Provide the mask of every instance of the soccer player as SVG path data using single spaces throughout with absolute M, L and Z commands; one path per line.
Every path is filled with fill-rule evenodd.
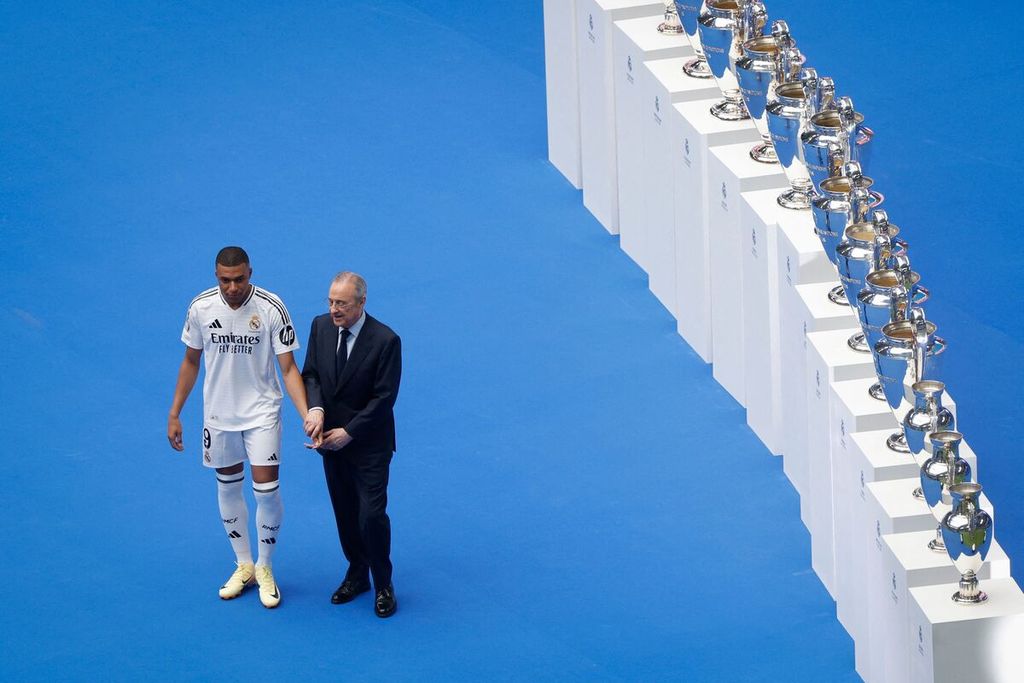
M 174 450 L 184 451 L 179 415 L 198 377 L 200 356 L 205 352 L 204 409 L 202 460 L 205 466 L 216 470 L 220 514 L 236 558 L 236 569 L 219 591 L 221 599 L 234 599 L 248 586 L 257 583 L 262 604 L 269 609 L 277 606 L 282 598 L 270 567 L 283 514 L 278 477 L 281 449 L 280 409 L 282 394 L 272 359 L 276 356 L 288 394 L 303 419 L 308 411 L 302 376 L 293 359 L 293 351 L 299 348 L 290 316 L 282 301 L 275 295 L 250 283 L 252 271 L 247 253 L 240 247 L 229 246 L 220 250 L 215 259 L 215 274 L 219 285 L 201 293 L 190 303 L 181 339 L 186 345 L 168 418 L 167 438 Z M 249 459 L 257 508 L 255 517 L 259 552 L 254 566 L 248 528 L 248 511 L 243 492 L 244 460 Z

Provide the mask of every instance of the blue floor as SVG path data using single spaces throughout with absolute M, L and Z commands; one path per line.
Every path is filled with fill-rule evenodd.
M 646 279 L 583 207 L 580 197 L 546 160 L 541 3 L 365 1 L 250 4 L 111 2 L 0 5 L 0 274 L 0 307 L 11 351 L 0 389 L 6 462 L 0 492 L 5 524 L 0 678 L 7 680 L 724 680 L 854 681 L 852 642 L 834 617 L 834 605 L 810 568 L 809 539 L 781 465 L 745 426 L 743 411 L 715 382 L 646 288 Z M 215 596 L 233 561 L 217 513 L 213 476 L 199 465 L 200 391 L 185 408 L 186 454 L 167 446 L 164 425 L 182 348 L 177 338 L 191 296 L 211 285 L 214 252 L 231 242 L 244 245 L 253 259 L 254 281 L 284 297 L 301 331 L 321 311 L 330 276 L 341 268 L 360 271 L 369 280 L 368 310 L 403 335 L 405 362 L 391 493 L 398 615 L 376 620 L 369 596 L 338 608 L 327 601 L 344 571 L 317 456 L 306 451 L 295 411 L 287 404 L 282 489 L 287 513 L 274 565 L 284 598 L 279 610 L 265 611 L 253 592 L 227 603 Z M 934 295 L 928 311 L 951 343 L 947 382 L 958 402 L 963 430 L 979 455 L 981 481 L 997 507 L 997 534 L 1017 567 L 1024 559 L 1017 436 L 1022 320 L 1015 292 L 1022 238 L 1016 207 L 1021 95 L 996 53 L 992 28 L 954 3 L 932 3 L 927 11 L 964 21 L 962 35 L 941 38 L 879 2 L 869 22 L 848 21 L 847 7 L 772 2 L 821 72 L 833 75 L 879 133 L 872 169 Z M 820 26 L 841 26 L 856 49 L 844 54 Z

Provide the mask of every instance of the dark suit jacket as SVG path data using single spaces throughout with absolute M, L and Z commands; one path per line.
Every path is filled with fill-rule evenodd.
M 335 364 L 338 330 L 328 313 L 315 318 L 312 324 L 302 373 L 309 407 L 321 406 L 325 412 L 324 431 L 342 426 L 354 440 L 340 452 L 360 453 L 393 452 L 396 447 L 393 407 L 398 394 L 401 372 L 401 342 L 397 334 L 387 326 L 367 314 L 362 328 L 355 341 L 340 378 L 335 376 Z M 335 451 L 319 451 L 326 456 Z

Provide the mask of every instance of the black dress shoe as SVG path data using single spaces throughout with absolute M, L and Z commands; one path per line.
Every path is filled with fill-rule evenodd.
M 345 579 L 331 597 L 331 604 L 343 604 L 351 601 L 360 594 L 369 591 L 370 585 L 369 580 L 357 580 Z
M 387 618 L 394 614 L 397 608 L 397 602 L 394 593 L 393 585 L 387 587 L 376 591 L 375 608 L 375 615 L 381 618 Z

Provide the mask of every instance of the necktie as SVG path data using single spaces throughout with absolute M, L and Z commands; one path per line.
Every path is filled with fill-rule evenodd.
M 351 334 L 349 329 L 342 328 L 340 331 L 340 341 L 337 348 L 336 355 L 336 378 L 340 378 L 345 366 L 347 358 L 347 341 Z

